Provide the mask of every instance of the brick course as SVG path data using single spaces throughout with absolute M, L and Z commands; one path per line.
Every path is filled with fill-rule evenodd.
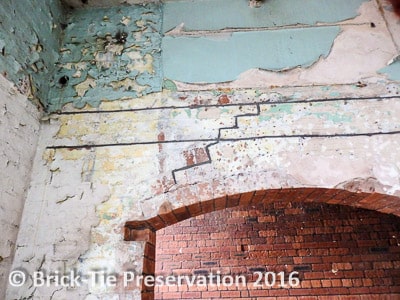
M 227 286 L 206 284 L 206 286 L 180 286 L 175 289 L 155 288 L 155 299 L 272 299 L 276 298 L 295 299 L 328 299 L 333 296 L 340 296 L 344 299 L 368 299 L 374 296 L 378 299 L 400 299 L 400 221 L 398 217 L 367 210 L 338 205 L 318 203 L 276 201 L 272 203 L 263 203 L 220 210 L 189 219 L 157 231 L 156 268 L 156 275 L 202 275 L 213 274 L 245 276 L 247 285 Z M 273 272 L 276 277 L 276 284 L 271 287 L 254 286 L 254 281 L 259 277 L 253 272 Z M 295 287 L 281 287 L 279 272 L 284 272 L 284 283 L 288 283 L 288 276 L 291 271 L 299 272 L 300 285 Z M 216 207 L 221 207 L 223 200 L 214 202 Z

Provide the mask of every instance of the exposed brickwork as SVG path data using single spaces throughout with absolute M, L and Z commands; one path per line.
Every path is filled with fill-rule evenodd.
M 378 193 L 351 192 L 340 189 L 307 188 L 292 188 L 288 189 L 276 189 L 262 190 L 220 197 L 212 200 L 201 202 L 195 202 L 187 206 L 183 206 L 176 209 L 172 209 L 170 203 L 161 206 L 156 216 L 147 220 L 126 222 L 124 233 L 124 239 L 133 241 L 142 239 L 136 237 L 137 233 L 135 231 L 147 228 L 154 230 L 158 230 L 181 221 L 210 212 L 240 205 L 246 205 L 262 203 L 269 203 L 278 200 L 283 202 L 287 201 L 298 202 L 314 202 L 347 205 L 375 210 L 400 216 L 400 203 L 397 197 Z M 176 195 L 176 198 L 183 197 L 190 195 L 189 191 L 183 190 L 181 195 Z M 187 196 L 186 198 L 181 200 L 187 200 Z
M 189 219 L 157 231 L 156 275 L 198 275 L 211 273 L 225 275 L 245 275 L 248 284 L 244 287 L 208 286 L 163 286 L 156 288 L 155 299 L 271 299 L 282 297 L 286 299 L 328 299 L 340 295 L 345 299 L 398 299 L 400 295 L 400 219 L 396 216 L 339 205 L 330 205 L 323 203 L 315 203 L 276 201 L 272 203 L 262 203 L 221 210 Z M 286 276 L 284 280 L 287 284 L 289 272 L 299 271 L 300 287 L 280 287 L 279 281 L 271 288 L 256 287 L 252 282 L 258 278 L 252 273 L 257 272 L 285 272 Z M 236 200 L 246 202 L 260 193 L 250 195 L 242 195 Z M 219 208 L 223 201 L 220 199 L 213 204 Z

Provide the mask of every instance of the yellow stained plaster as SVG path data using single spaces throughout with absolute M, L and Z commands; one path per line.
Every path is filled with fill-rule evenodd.
M 68 116 L 60 118 L 61 123 L 58 131 L 56 135 L 57 138 L 69 138 L 72 136 L 83 136 L 87 134 L 88 130 L 87 126 L 84 126 L 87 122 L 84 115 L 80 115 L 78 114 L 76 115 Z
M 116 167 L 113 161 L 109 160 L 105 161 L 103 161 L 102 164 L 102 170 L 107 172 L 108 171 L 112 171 L 116 170 Z
M 76 85 L 75 88 L 76 91 L 79 97 L 83 97 L 89 89 L 96 87 L 96 82 L 93 78 L 89 77 L 86 80 L 81 83 Z
M 61 154 L 62 160 L 74 160 L 74 161 L 83 159 L 87 154 L 88 150 L 84 149 L 59 149 L 58 148 L 57 153 Z
M 50 163 L 55 160 L 54 159 L 54 158 L 56 150 L 54 149 L 47 149 L 43 152 L 42 158 L 46 163 Z
M 115 90 L 119 89 L 123 87 L 126 91 L 130 90 L 134 90 L 135 91 L 139 94 L 140 94 L 148 87 L 145 85 L 146 86 L 138 85 L 135 79 L 127 78 L 121 81 L 115 81 L 111 82 L 111 85 L 114 90 Z
M 152 74 L 154 73 L 153 64 L 153 57 L 149 54 L 145 54 L 143 57 L 142 54 L 138 51 L 131 51 L 133 52 L 129 52 L 126 54 L 131 60 L 133 62 L 127 65 L 128 70 L 132 71 L 136 70 L 140 73 L 149 72 L 147 73 Z

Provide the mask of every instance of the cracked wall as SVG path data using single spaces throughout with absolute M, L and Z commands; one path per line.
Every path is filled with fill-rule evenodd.
M 395 150 L 399 147 L 399 96 L 376 96 L 376 93 L 386 93 L 386 83 L 372 86 L 324 89 L 319 87 L 302 89 L 253 90 L 191 92 L 165 92 L 142 97 L 140 103 L 136 99 L 103 103 L 98 109 L 81 110 L 73 109 L 52 116 L 43 129 L 34 172 L 41 175 L 34 178 L 28 197 L 15 260 L 13 268 L 24 268 L 28 274 L 37 269 L 67 271 L 75 268 L 83 273 L 100 269 L 107 273 L 121 274 L 126 271 L 143 272 L 143 242 L 123 242 L 125 221 L 152 219 L 159 213 L 231 194 L 266 189 L 304 187 L 341 188 L 356 192 L 361 201 L 372 192 L 398 196 L 400 192 L 400 156 Z M 29 295 L 46 298 L 55 293 L 58 299 L 66 299 L 72 296 L 80 299 L 108 299 L 117 296 L 121 299 L 140 299 L 140 291 L 134 287 L 85 286 L 71 291 L 52 286 L 32 289 L 28 283 L 19 289 L 8 288 L 8 298 L 20 298 Z M 375 209 L 400 215 L 399 205 L 391 198 Z M 368 206 L 371 201 L 351 203 L 351 198 L 343 198 L 347 205 Z M 346 99 L 327 98 L 333 90 Z M 302 98 L 293 98 L 294 91 L 302 94 Z
M 149 54 L 158 63 L 160 35 L 159 6 L 155 4 L 130 7 L 78 11 L 66 29 L 66 37 L 51 93 L 50 111 L 58 111 L 43 118 L 42 130 L 34 166 L 34 174 L 27 198 L 13 269 L 22 268 L 28 275 L 37 270 L 67 272 L 74 268 L 83 273 L 95 270 L 119 274 L 130 269 L 140 274 L 147 266 L 142 264 L 146 244 L 142 241 L 124 241 L 125 223 L 157 218 L 158 214 L 185 209 L 190 205 L 205 205 L 211 199 L 258 190 L 288 189 L 289 196 L 297 193 L 292 188 L 315 188 L 334 189 L 344 189 L 355 193 L 344 193 L 348 198 L 334 200 L 344 204 L 364 207 L 399 215 L 400 176 L 399 153 L 393 149 L 399 149 L 399 82 L 384 74 L 378 73 L 396 54 L 399 41 L 393 33 L 392 14 L 386 8 L 380 11 L 381 1 L 354 1 L 357 5 L 344 18 L 335 18 L 335 31 L 327 45 L 326 56 L 308 67 L 276 72 L 254 69 L 243 72 L 236 81 L 225 83 L 189 84 L 166 77 L 161 91 L 162 74 L 157 71 L 169 71 L 166 64 L 150 74 L 145 63 Z M 7 297 L 11 299 L 31 296 L 40 299 L 140 299 L 140 288 L 134 287 L 90 285 L 72 289 L 54 286 L 33 288 L 29 279 L 21 288 L 8 287 Z M 309 25 L 296 25 L 296 30 L 310 31 Z M 278 34 L 285 31 L 294 32 L 292 28 L 280 28 Z M 131 69 L 125 70 L 134 59 L 138 60 Z M 258 37 L 265 29 L 256 27 Z M 145 90 L 135 88 L 142 84 L 146 85 Z M 288 57 L 282 54 L 283 66 Z M 316 21 L 308 15 L 310 24 Z M 201 74 L 207 79 L 213 74 Z M 220 35 L 224 30 L 212 33 Z

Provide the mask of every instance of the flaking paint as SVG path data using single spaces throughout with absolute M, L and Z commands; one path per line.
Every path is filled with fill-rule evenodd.
M 17 86 L 20 92 L 31 98 L 39 99 L 42 104 L 46 106 L 50 79 L 55 70 L 54 66 L 59 56 L 58 51 L 60 42 L 59 38 L 61 31 L 61 24 L 63 21 L 63 10 L 58 0 L 2 0 L 0 4 L 0 72 Z
M 396 81 L 400 81 L 400 55 L 398 59 L 398 60 L 387 66 L 383 68 L 378 71 L 379 73 L 386 74 L 390 80 Z
M 59 110 L 64 104 L 72 102 L 74 106 L 81 108 L 88 104 L 96 108 L 104 100 L 114 100 L 129 97 L 139 97 L 146 94 L 161 90 L 162 82 L 160 61 L 161 27 L 162 13 L 160 4 L 147 4 L 103 9 L 84 9 L 76 11 L 68 17 L 68 27 L 65 29 L 63 43 L 58 64 L 58 69 L 54 76 L 49 96 L 49 111 Z M 63 76 L 68 76 L 69 80 L 65 86 L 60 86 L 58 80 Z M 126 34 L 126 43 L 121 42 L 120 37 L 122 33 Z
M 252 8 L 248 6 L 248 1 L 242 0 L 230 0 L 228 6 L 225 0 L 209 0 L 195 1 L 185 0 L 183 1 L 167 1 L 164 5 L 164 12 L 163 31 L 167 32 L 182 24 L 184 30 L 190 31 L 199 30 L 218 30 L 228 28 L 249 28 L 278 27 L 296 24 L 313 25 L 320 23 L 334 23 L 353 18 L 357 15 L 357 11 L 360 6 L 366 0 L 306 0 L 302 1 L 284 0 L 272 0 L 264 1 L 260 8 Z
M 272 31 L 237 32 L 227 35 L 217 35 L 210 37 L 179 37 L 167 36 L 163 38 L 162 47 L 162 52 L 164 75 L 167 78 L 184 82 L 197 83 L 203 82 L 208 83 L 224 82 L 234 80 L 242 73 L 253 68 L 258 68 L 273 71 L 280 71 L 300 67 L 309 67 L 321 57 L 327 57 L 335 39 L 341 30 L 338 26 L 319 27 L 276 30 Z

